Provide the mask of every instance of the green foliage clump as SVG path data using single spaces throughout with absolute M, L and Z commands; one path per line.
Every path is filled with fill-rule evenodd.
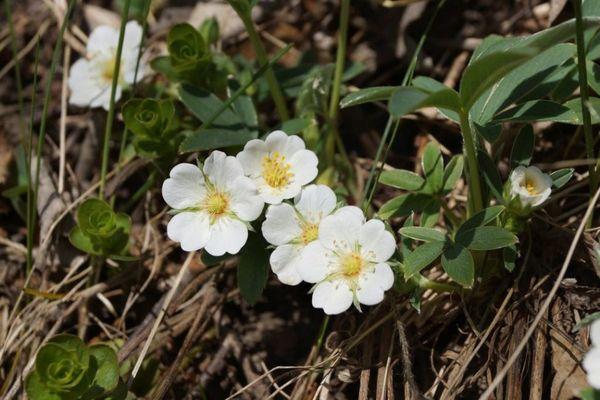
M 69 236 L 71 242 L 75 247 L 91 255 L 113 256 L 119 256 L 123 254 L 127 247 L 131 223 L 129 216 L 123 213 L 115 213 L 107 202 L 99 199 L 89 199 L 81 204 L 77 211 L 77 226 L 73 228 Z
M 28 397 L 32 400 L 74 400 L 78 399 L 85 400 L 104 398 L 122 398 L 122 388 L 119 384 L 119 369 L 117 355 L 109 346 L 101 344 L 87 346 L 82 340 L 75 336 L 66 334 L 60 334 L 50 339 L 39 351 L 35 360 L 35 369 L 27 377 L 25 386 Z

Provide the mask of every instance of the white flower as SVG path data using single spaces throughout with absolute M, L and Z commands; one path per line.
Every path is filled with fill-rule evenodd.
M 265 141 L 258 139 L 254 139 L 247 142 L 243 150 L 236 156 L 243 166 L 245 174 L 255 181 L 258 189 L 265 202 L 269 204 L 280 204 L 282 200 L 292 198 L 298 194 L 303 186 L 311 182 L 316 177 L 318 172 L 317 167 L 318 159 L 312 151 L 306 150 L 303 140 L 297 136 L 288 136 L 284 131 L 274 131 L 268 135 Z
M 309 185 L 295 198 L 293 206 L 286 203 L 269 206 L 262 228 L 263 237 L 270 243 L 277 246 L 270 257 L 271 268 L 281 282 L 290 285 L 296 285 L 302 281 L 299 271 L 307 262 L 304 256 L 304 252 L 308 244 L 318 239 L 319 231 L 319 225 L 322 219 L 330 214 L 336 208 L 336 196 L 330 188 L 324 185 Z
M 582 364 L 587 373 L 587 378 L 590 385 L 594 388 L 600 390 L 600 319 L 596 319 L 592 324 L 590 328 L 591 349 L 589 351 L 585 356 Z
M 261 214 L 264 204 L 251 180 L 243 175 L 243 170 L 236 158 L 215 150 L 206 160 L 202 170 L 195 165 L 187 163 L 178 164 L 170 171 L 170 176 L 162 185 L 162 195 L 167 204 L 179 212 L 168 222 L 167 233 L 169 238 L 180 243 L 183 250 L 194 251 L 203 248 L 212 256 L 219 256 L 225 253 L 237 254 L 247 241 L 248 233 L 247 222 L 255 220 Z
M 69 100 L 70 104 L 78 106 L 102 107 L 108 111 L 119 35 L 119 31 L 109 26 L 99 26 L 90 34 L 86 49 L 87 53 L 86 58 L 81 58 L 72 65 L 68 82 L 71 93 Z M 143 32 L 141 26 L 135 21 L 129 21 L 126 26 L 122 51 L 120 71 L 115 96 L 115 102 L 120 99 L 123 87 L 133 83 L 134 79 L 139 47 Z M 143 77 L 147 69 L 144 57 L 141 58 L 137 77 L 139 81 Z
M 322 308 L 326 314 L 338 314 L 348 309 L 354 303 L 358 309 L 360 304 L 373 305 L 383 301 L 384 292 L 392 287 L 394 280 L 394 275 L 387 261 L 394 253 L 396 246 L 394 236 L 386 230 L 382 221 L 374 219 L 365 222 L 365 216 L 359 208 L 352 206 L 346 206 L 323 219 L 319 227 L 319 240 L 309 244 L 303 253 L 304 265 L 298 270 L 303 280 L 316 284 L 311 302 L 315 308 Z
M 549 175 L 544 173 L 538 168 L 534 166 L 527 167 L 517 166 L 510 175 L 510 194 L 512 198 L 517 197 L 519 198 L 523 206 L 529 205 L 532 207 L 540 206 L 550 195 L 552 186 L 552 179 Z

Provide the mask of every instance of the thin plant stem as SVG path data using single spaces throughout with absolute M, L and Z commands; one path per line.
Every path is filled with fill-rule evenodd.
M 290 116 L 284 96 L 281 88 L 271 67 L 265 71 L 265 75 L 270 91 L 271 95 L 280 118 L 283 121 L 289 120 Z M 266 51 L 249 13 L 246 14 L 238 12 L 238 14 L 242 20 L 254 49 L 259 63 L 261 67 L 267 65 L 269 62 Z
M 372 193 L 374 193 L 374 190 L 370 190 L 377 184 L 372 182 L 375 178 L 377 171 L 379 171 L 378 165 L 382 155 L 389 136 L 394 124 L 395 126 L 393 117 L 390 116 L 387 121 L 386 126 L 383 133 L 382 138 L 377 150 L 376 155 L 370 170 L 366 185 L 364 189 L 362 198 L 360 203 L 362 206 L 363 211 L 366 211 L 372 199 Z
M 464 150 L 467 162 L 469 178 L 470 198 L 470 209 L 472 209 L 472 213 L 477 213 L 483 209 L 483 203 L 481 187 L 481 181 L 479 171 L 479 167 L 477 162 L 476 149 L 472 130 L 471 129 L 468 113 L 466 110 L 461 110 L 460 115 L 460 125 L 464 143 Z
M 36 207 L 40 180 L 40 174 L 42 154 L 42 150 L 45 143 L 47 120 L 48 113 L 51 96 L 51 89 L 57 65 L 59 61 L 62 50 L 62 46 L 65 32 L 68 25 L 70 16 L 77 0 L 70 0 L 68 7 L 61 25 L 57 40 L 53 51 L 51 63 L 45 89 L 43 106 L 40 123 L 36 153 L 36 164 L 34 185 L 28 212 L 32 213 L 28 218 L 30 222 L 28 229 L 28 236 L 33 235 L 32 231 L 36 225 L 37 214 L 35 211 L 35 205 Z M 33 247 L 33 243 L 28 243 L 28 247 Z M 28 254 L 31 250 L 28 248 Z M 35 107 L 34 103 L 31 107 Z
M 444 210 L 444 214 L 449 220 L 452 224 L 454 228 L 457 228 L 461 223 L 460 219 L 456 216 L 454 212 L 450 209 L 448 205 L 442 196 L 441 196 L 439 200 L 443 210 Z
M 587 158 L 591 159 L 595 158 L 594 144 L 594 140 L 591 123 L 591 117 L 589 109 L 589 91 L 587 78 L 586 55 L 583 30 L 584 30 L 581 6 L 581 0 L 573 0 L 576 30 L 576 38 L 580 93 L 581 104 L 582 110 L 583 128 L 585 140 Z M 595 193 L 598 183 L 596 173 L 596 166 L 590 163 L 589 171 L 590 194 Z M 586 223 L 587 228 L 591 226 L 593 215 L 593 209 L 590 218 Z
M 100 178 L 99 197 L 103 199 L 106 180 L 106 176 L 108 168 L 109 148 L 110 139 L 114 120 L 116 91 L 120 75 L 121 63 L 121 58 L 126 26 L 128 17 L 131 0 L 125 0 L 123 6 L 123 13 L 121 21 L 118 43 L 115 58 L 112 81 L 109 108 L 106 121 L 102 153 L 101 173 Z

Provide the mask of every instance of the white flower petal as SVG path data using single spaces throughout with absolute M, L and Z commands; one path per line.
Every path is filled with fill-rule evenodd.
M 259 217 L 264 207 L 264 203 L 251 179 L 244 176 L 240 176 L 234 180 L 233 188 L 230 192 L 231 209 L 235 213 L 237 217 L 245 221 L 253 221 Z
M 600 347 L 592 347 L 584 357 L 582 363 L 583 367 L 587 373 L 588 381 L 592 387 L 600 389 Z
M 336 197 L 334 192 L 326 185 L 310 185 L 305 187 L 295 199 L 295 206 L 296 208 L 304 218 L 313 223 L 318 223 L 323 218 L 331 213 L 336 208 Z
M 313 241 L 306 246 L 301 252 L 301 260 L 297 265 L 297 270 L 304 281 L 311 283 L 319 282 L 326 278 L 329 272 L 329 252 L 317 241 Z
M 295 153 L 290 159 L 291 166 L 290 171 L 293 175 L 294 181 L 300 185 L 306 185 L 315 179 L 318 173 L 317 165 L 318 163 L 318 159 L 314 152 L 307 150 L 300 150 Z
M 90 103 L 90 107 L 94 108 L 98 107 L 102 107 L 104 110 L 108 111 L 110 106 L 110 102 L 111 84 L 107 84 L 101 87 L 100 93 L 95 96 Z M 121 97 L 122 93 L 122 87 L 118 84 L 115 91 L 115 103 L 119 101 Z M 100 88 L 100 84 L 98 87 Z
M 346 251 L 353 250 L 359 239 L 361 227 L 364 222 L 364 215 L 357 207 L 347 206 L 339 209 L 335 213 L 324 218 L 319 227 L 319 240 L 324 247 L 331 250 L 342 251 Z
M 383 222 L 377 219 L 373 219 L 366 222 L 360 229 L 359 243 L 361 244 L 361 252 L 365 258 L 373 262 L 385 262 L 394 254 L 396 247 L 396 242 L 394 236 L 386 230 Z
M 388 264 L 384 263 L 379 263 L 372 270 L 363 272 L 359 277 L 358 282 L 357 297 L 360 303 L 367 305 L 373 305 L 382 301 L 384 297 L 384 292 L 393 286 L 394 279 L 394 275 Z
M 205 249 L 208 253 L 214 256 L 220 256 L 226 253 L 235 254 L 239 252 L 246 242 L 248 237 L 248 230 L 246 225 L 239 220 L 227 217 L 219 217 L 210 227 L 210 236 L 206 244 Z
M 288 136 L 286 133 L 280 130 L 277 130 L 270 133 L 265 140 L 265 143 L 269 153 L 277 152 L 289 160 L 296 152 L 305 149 L 304 141 L 299 137 L 295 135 Z
M 591 324 L 590 329 L 590 340 L 593 346 L 595 346 L 600 347 L 600 319 L 597 319 Z
M 205 246 L 209 237 L 209 220 L 207 214 L 196 212 L 182 212 L 174 216 L 169 222 L 167 228 L 167 235 L 172 241 L 180 242 L 181 248 L 185 251 L 195 251 L 200 249 Z
M 169 206 L 175 209 L 183 209 L 196 206 L 201 202 L 205 195 L 206 191 L 204 185 L 203 175 L 197 166 L 189 163 L 182 163 L 175 166 L 170 173 L 170 177 L 164 181 L 162 188 L 162 194 L 165 201 Z
M 86 48 L 88 55 L 92 57 L 99 53 L 114 52 L 118 45 L 119 31 L 112 27 L 104 25 L 101 25 L 94 29 L 90 34 Z
M 215 187 L 219 189 L 226 189 L 235 188 L 234 184 L 236 179 L 237 178 L 244 175 L 242 167 L 239 161 L 234 156 L 228 156 L 222 151 L 214 150 L 205 161 L 203 168 L 204 173 Z
M 264 156 L 268 155 L 268 150 L 265 142 L 259 139 L 253 139 L 246 143 L 243 150 L 237 154 L 236 158 L 239 160 L 243 168 L 245 174 L 254 178 L 258 177 L 262 171 L 262 161 Z
M 71 67 L 68 82 L 69 90 L 70 88 L 69 102 L 70 104 L 81 107 L 87 107 L 96 99 L 102 95 L 106 90 L 106 85 L 102 85 L 100 81 L 95 78 L 92 73 L 90 62 L 84 58 L 79 58 Z
M 299 284 L 302 280 L 297 268 L 299 260 L 299 256 L 301 248 L 297 245 L 286 245 L 277 246 L 270 257 L 270 263 L 272 270 L 277 276 L 277 277 L 282 283 L 293 286 Z
M 139 48 L 142 38 L 143 34 L 143 30 L 141 25 L 135 20 L 132 20 L 127 22 L 125 29 L 123 44 L 123 50 L 136 50 Z M 134 56 L 137 57 L 137 54 Z
M 327 315 L 335 315 L 347 310 L 352 304 L 353 296 L 352 292 L 344 280 L 337 280 L 332 282 L 328 281 L 323 282 L 317 285 L 313 293 L 312 303 L 315 308 L 322 308 Z
M 302 231 L 294 209 L 291 205 L 285 203 L 281 204 L 275 205 L 270 205 L 267 210 L 265 220 L 262 225 L 262 232 L 265 239 L 271 244 L 279 246 L 288 243 L 294 239 L 301 235 Z

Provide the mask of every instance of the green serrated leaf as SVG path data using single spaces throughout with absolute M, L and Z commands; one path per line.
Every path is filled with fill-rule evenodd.
M 447 243 L 436 241 L 432 242 L 426 243 L 416 248 L 405 258 L 404 263 L 405 270 L 404 273 L 407 279 L 413 276 L 419 272 L 434 261 L 440 256 Z
M 92 396 L 98 396 L 112 391 L 116 388 L 119 381 L 119 368 L 117 355 L 113 349 L 106 345 L 100 344 L 89 346 L 90 355 L 96 364 L 97 368 L 91 389 L 85 394 L 91 397 Z
M 498 249 L 517 243 L 518 241 L 517 237 L 512 233 L 504 228 L 493 226 L 482 226 L 467 230 L 462 231 L 456 235 L 456 242 L 470 249 L 470 250 L 483 251 Z
M 261 237 L 254 233 L 250 233 L 248 240 L 240 255 L 237 275 L 240 292 L 246 301 L 252 305 L 256 303 L 260 297 L 267 281 L 269 268 L 269 254 L 267 250 L 268 245 Z
M 445 272 L 455 281 L 465 287 L 472 287 L 474 280 L 474 273 L 475 269 L 474 265 L 474 261 L 470 251 L 460 244 L 454 243 L 446 248 L 443 253 L 441 259 L 441 264 Z
M 214 128 L 202 128 L 189 134 L 182 142 L 179 150 L 184 153 L 196 151 L 201 151 L 218 149 L 233 146 L 242 146 L 250 140 L 256 138 L 256 136 L 244 130 L 234 130 Z
M 397 169 L 398 170 L 384 171 L 382 172 L 379 179 L 379 182 L 385 185 L 404 190 L 414 191 L 418 191 L 423 188 L 425 184 L 425 180 L 418 175 L 412 172 L 407 170 Z
M 527 166 L 530 164 L 534 148 L 535 137 L 533 131 L 532 125 L 526 125 L 521 130 L 515 139 L 511 152 L 510 158 L 511 162 L 511 167 L 514 168 L 520 165 Z
M 446 240 L 446 235 L 438 230 L 432 228 L 418 227 L 404 227 L 400 229 L 400 234 L 416 240 L 428 242 L 435 241 L 442 241 L 442 242 Z
M 38 373 L 34 369 L 27 377 L 25 381 L 25 388 L 27 395 L 30 400 L 63 400 L 61 396 L 57 393 L 53 393 L 49 388 L 44 385 L 40 378 Z
M 381 101 L 387 101 L 395 90 L 399 87 L 395 86 L 380 86 L 378 87 L 372 87 L 361 89 L 357 91 L 351 93 L 344 97 L 340 102 L 340 108 L 345 108 L 367 103 Z
M 281 130 L 290 135 L 296 135 L 301 133 L 311 125 L 311 119 L 307 118 L 297 118 L 291 119 L 283 122 L 275 129 Z
M 215 117 L 222 108 L 224 103 L 218 97 L 204 89 L 189 85 L 183 83 L 179 90 L 180 97 L 185 106 L 202 122 L 207 123 L 211 121 L 210 126 L 212 128 L 222 129 L 230 131 L 243 131 L 250 135 L 240 117 L 230 108 L 226 108 Z

